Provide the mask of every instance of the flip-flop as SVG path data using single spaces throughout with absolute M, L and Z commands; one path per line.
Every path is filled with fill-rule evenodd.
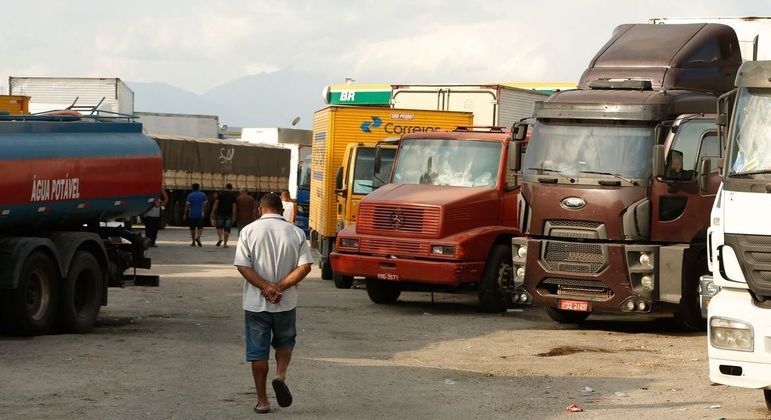
M 290 391 L 287 385 L 282 379 L 277 377 L 272 380 L 272 384 L 276 397 L 279 407 L 287 407 L 291 406 L 292 402 L 292 396 Z
M 270 407 L 269 405 L 261 407 L 257 405 L 255 405 L 254 408 L 254 412 L 258 414 L 265 414 L 270 412 Z

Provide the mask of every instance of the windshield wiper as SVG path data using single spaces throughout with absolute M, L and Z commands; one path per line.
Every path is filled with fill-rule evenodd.
M 595 171 L 579 171 L 579 173 L 594 174 L 601 175 L 605 175 L 612 176 L 619 179 L 623 180 L 635 186 L 639 185 L 637 181 L 627 178 L 619 174 L 607 172 Z
M 571 177 L 563 174 L 561 171 L 547 168 L 530 167 L 526 169 L 529 170 L 534 170 L 543 171 L 551 173 L 554 173 L 568 179 L 572 184 L 575 180 Z M 552 182 L 556 183 L 558 181 L 554 178 L 552 178 Z M 539 178 L 539 182 L 545 182 L 540 178 Z
M 765 169 L 761 170 L 751 171 L 746 172 L 736 173 L 731 173 L 730 176 L 745 176 L 761 174 L 771 174 L 771 169 Z

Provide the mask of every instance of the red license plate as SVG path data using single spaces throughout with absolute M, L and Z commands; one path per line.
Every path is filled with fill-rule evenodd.
M 589 312 L 589 301 L 567 300 L 559 300 L 559 309 L 564 310 L 574 311 Z
M 377 278 L 381 280 L 392 281 L 397 281 L 400 279 L 399 278 L 398 274 L 392 273 L 377 273 Z

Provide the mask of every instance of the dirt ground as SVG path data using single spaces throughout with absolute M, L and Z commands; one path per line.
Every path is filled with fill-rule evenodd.
M 708 378 L 705 334 L 679 334 L 667 320 L 592 317 L 578 329 L 553 324 L 540 308 L 527 308 L 497 315 L 478 313 L 475 295 L 436 294 L 433 304 L 429 293 L 405 292 L 394 307 L 371 304 L 364 289 L 338 290 L 315 270 L 301 285 L 298 312 L 298 342 L 287 380 L 296 400 L 292 407 L 275 410 L 271 417 L 350 419 L 385 417 L 410 419 L 581 418 L 710 418 L 768 418 L 761 391 L 712 386 Z M 214 248 L 214 231 L 206 230 L 203 249 L 190 248 L 184 229 L 162 230 L 157 249 L 153 249 L 154 271 L 162 276 L 160 288 L 111 289 L 109 306 L 103 308 L 95 332 L 85 335 L 53 335 L 31 338 L 0 336 L 0 418 L 145 418 L 149 419 L 252 418 L 255 397 L 248 365 L 243 360 L 243 313 L 241 309 L 242 280 L 231 265 L 235 249 Z M 566 407 L 574 402 L 586 410 L 582 413 L 566 413 Z

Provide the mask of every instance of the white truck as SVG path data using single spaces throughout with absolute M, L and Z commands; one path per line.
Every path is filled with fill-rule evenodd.
M 27 96 L 31 97 L 29 104 L 30 113 L 37 113 L 54 110 L 66 109 L 75 103 L 77 109 L 83 111 L 88 108 L 96 107 L 100 112 L 111 113 L 134 114 L 134 93 L 120 78 L 89 78 L 67 77 L 11 77 L 9 79 L 9 94 Z
M 736 33 L 738 38 L 742 57 L 746 60 L 771 60 L 771 49 L 767 45 L 771 40 L 771 17 L 754 16 L 752 17 L 672 17 L 650 18 L 648 23 L 659 24 L 679 24 L 702 23 L 714 23 L 723 24 L 732 27 Z M 764 49 L 758 49 L 762 41 Z
M 743 63 L 736 80 L 737 89 L 722 96 L 719 102 L 718 130 L 727 150 L 723 173 L 723 181 L 711 213 L 711 225 L 708 230 L 709 268 L 712 274 L 701 278 L 702 300 L 708 310 L 708 347 L 710 380 L 715 383 L 763 390 L 766 405 L 771 411 L 771 224 L 768 216 L 771 211 L 771 115 L 771 61 L 752 61 Z M 710 165 L 708 160 L 701 165 Z
M 296 198 L 298 193 L 297 189 L 299 177 L 299 173 L 302 167 L 304 160 L 309 157 L 311 153 L 312 137 L 312 131 L 301 129 L 272 127 L 274 128 L 243 128 L 241 132 L 241 140 L 247 142 L 255 144 L 270 144 L 291 150 L 289 181 L 289 190 L 292 198 Z
M 169 113 L 144 112 L 134 112 L 137 121 L 143 124 L 144 133 L 150 135 L 154 134 L 183 136 L 201 138 L 218 138 L 220 129 L 218 116 L 214 115 L 183 114 Z
M 497 126 L 510 128 L 515 122 L 531 116 L 535 102 L 545 100 L 549 94 L 533 89 L 522 89 L 499 84 L 490 85 L 393 85 L 391 104 L 394 108 L 472 112 L 474 116 L 473 125 L 478 126 Z

